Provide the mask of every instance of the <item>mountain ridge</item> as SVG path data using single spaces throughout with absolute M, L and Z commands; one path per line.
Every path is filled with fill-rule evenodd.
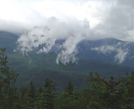
M 115 63 L 105 62 L 104 61 L 91 58 L 86 58 L 86 56 L 80 57 L 79 55 L 79 61 L 78 59 L 77 64 L 73 63 L 70 62 L 69 64 L 65 65 L 61 63 L 58 64 L 60 65 L 57 65 L 55 60 L 57 56 L 57 54 L 53 52 L 52 51 L 47 54 L 44 53 L 40 54 L 36 54 L 36 50 L 33 51 L 29 53 L 29 57 L 27 56 L 23 56 L 22 53 L 14 52 L 13 51 L 13 50 L 16 46 L 16 42 L 17 38 L 15 35 L 16 39 L 14 40 L 9 40 L 7 37 L 6 40 L 4 40 L 7 44 L 6 46 L 4 43 L 4 45 L 0 43 L 0 48 L 7 48 L 5 49 L 9 52 L 7 54 L 5 51 L 5 53 L 8 57 L 9 63 L 6 65 L 9 65 L 10 69 L 15 71 L 17 73 L 21 71 L 22 72 L 19 76 L 16 82 L 17 82 L 16 85 L 18 88 L 20 83 L 22 83 L 24 86 L 29 87 L 30 82 L 33 81 L 35 85 L 36 88 L 40 87 L 38 86 L 44 84 L 45 79 L 50 76 L 56 83 L 58 85 L 59 85 L 57 89 L 62 92 L 64 88 L 70 80 L 71 80 L 74 85 L 77 85 L 77 81 L 78 83 L 80 88 L 82 88 L 82 85 L 86 86 L 87 88 L 89 83 L 85 80 L 88 76 L 91 71 L 92 71 L 94 76 L 97 76 L 93 73 L 96 72 L 101 76 L 99 77 L 106 77 L 106 79 L 110 79 L 110 76 L 119 76 L 119 72 L 122 76 L 126 76 L 125 74 L 126 72 L 130 75 L 131 72 L 134 71 L 134 68 L 129 66 L 117 65 Z M 5 34 L 2 36 L 6 35 L 10 38 L 10 34 Z M 2 38 L 2 37 L 0 37 L 0 41 Z M 0 34 L 0 35 L 1 36 L 3 35 Z M 111 40 L 109 39 L 108 39 L 109 41 Z M 61 79 L 59 78 L 60 76 L 61 78 Z

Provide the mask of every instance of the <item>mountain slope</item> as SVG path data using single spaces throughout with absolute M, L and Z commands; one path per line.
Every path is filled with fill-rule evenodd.
M 14 53 L 13 50 L 16 46 L 16 42 L 18 38 L 18 36 L 12 33 L 3 31 L 0 31 L 0 48 L 6 48 L 6 52 L 5 53 L 9 54 Z
M 134 43 L 132 42 L 126 42 L 119 40 L 111 38 L 107 38 L 109 39 L 104 39 L 92 41 L 83 41 L 79 43 L 77 47 L 79 52 L 76 56 L 80 58 L 84 58 L 82 57 L 89 59 L 94 59 L 103 61 L 112 63 L 117 64 L 130 66 L 134 67 L 134 62 L 133 64 L 134 60 Z
M 16 86 L 18 87 L 21 82 L 27 87 L 30 85 L 30 81 L 33 81 L 37 89 L 39 86 L 43 86 L 45 79 L 50 76 L 56 83 L 56 84 L 58 87 L 57 91 L 58 90 L 63 90 L 64 88 L 70 80 L 71 80 L 74 85 L 77 85 L 77 81 L 79 83 L 79 87 L 83 88 L 82 87 L 83 84 L 86 87 L 88 87 L 88 82 L 85 80 L 88 76 L 91 71 L 94 72 L 93 75 L 94 76 L 95 76 L 95 72 L 97 72 L 101 78 L 106 77 L 107 80 L 111 79 L 110 78 L 110 76 L 119 76 L 120 73 L 121 75 L 121 77 L 126 77 L 125 73 L 127 72 L 130 76 L 132 71 L 134 71 L 134 68 L 125 66 L 117 65 L 112 64 L 101 61 L 94 60 L 88 59 L 79 59 L 78 63 L 77 64 L 73 64 L 71 63 L 65 66 L 65 65 L 60 63 L 58 66 L 55 61 L 56 55 L 55 53 L 51 52 L 52 53 L 36 55 L 36 54 L 30 55 L 30 57 L 23 57 L 22 55 L 18 54 L 9 55 L 9 62 L 8 64 L 10 68 L 16 72 L 22 71 L 22 72 L 19 77 L 18 77 Z
M 16 47 L 16 43 L 18 36 L 15 35 L 11 33 L 5 32 L 0 32 L 0 48 L 5 48 L 6 46 L 6 53 L 4 53 L 8 56 L 9 64 L 8 62 L 9 67 L 17 73 L 21 71 L 22 72 L 19 76 L 16 82 L 16 85 L 18 88 L 21 82 L 25 87 L 29 87 L 31 80 L 35 85 L 37 89 L 39 86 L 43 86 L 46 78 L 50 77 L 56 82 L 57 90 L 62 92 L 64 88 L 70 80 L 72 81 L 73 85 L 79 85 L 80 89 L 81 88 L 83 84 L 84 86 L 89 88 L 88 84 L 89 84 L 85 79 L 91 71 L 96 72 L 100 75 L 101 79 L 102 77 L 106 77 L 107 80 L 111 76 L 119 76 L 120 72 L 121 73 L 121 77 L 126 76 L 125 74 L 126 72 L 130 75 L 131 72 L 134 71 L 134 68 L 125 66 L 112 64 L 107 62 L 103 62 L 107 60 L 106 59 L 104 54 L 99 54 L 95 51 L 91 50 L 91 46 L 92 47 L 100 46 L 106 42 L 106 44 L 113 44 L 114 39 L 107 39 L 95 41 L 90 41 L 85 43 L 80 43 L 80 50 L 81 50 L 78 55 L 79 59 L 76 64 L 72 64 L 72 63 L 66 65 L 66 66 L 62 64 L 57 65 L 55 61 L 57 56 L 58 55 L 53 52 L 49 52 L 48 54 L 41 53 L 43 54 L 36 54 L 36 51 L 31 51 L 33 52 L 29 53 L 29 57 L 25 56 L 22 56 L 22 54 L 17 52 L 14 53 L 13 51 Z M 113 55 L 108 55 L 107 58 L 112 57 L 108 60 L 113 59 Z M 60 41 L 56 43 L 61 43 Z M 95 75 L 93 72 L 93 76 L 95 76 Z M 97 58 L 96 54 L 97 55 L 99 56 Z M 101 55 L 102 56 L 104 57 L 102 59 Z M 100 60 L 104 60 L 104 61 L 100 61 Z M 109 40 L 109 42 L 106 41 Z

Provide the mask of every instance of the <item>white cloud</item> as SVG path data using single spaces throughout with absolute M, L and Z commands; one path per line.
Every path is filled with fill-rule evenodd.
M 53 17 L 49 19 L 48 20 L 46 23 L 45 22 L 43 27 L 38 27 L 31 29 L 33 30 L 29 32 L 21 35 L 17 42 L 18 44 L 18 48 L 15 50 L 13 51 L 21 50 L 24 56 L 25 52 L 28 56 L 27 52 L 29 52 L 39 47 L 39 45 L 41 45 L 45 43 L 45 46 L 37 52 L 37 54 L 45 52 L 46 53 L 48 53 L 55 44 L 56 39 L 57 40 L 63 39 L 66 41 L 61 45 L 59 47 L 59 49 L 62 49 L 62 52 L 58 54 L 58 56 L 56 62 L 59 63 L 59 61 L 60 61 L 65 64 L 65 63 L 70 61 L 71 60 L 73 62 L 77 59 L 73 56 L 75 56 L 77 49 L 76 47 L 79 42 L 84 39 L 88 36 L 90 32 L 86 31 L 89 30 L 89 25 L 87 20 L 86 22 L 86 18 L 84 21 L 79 21 L 75 19 L 72 19 L 68 22 L 63 22 L 59 20 L 54 17 Z
M 55 41 L 61 39 L 65 39 L 65 43 L 60 46 L 63 51 L 58 55 L 57 60 L 62 60 L 63 63 L 68 62 L 68 60 L 75 60 L 75 56 L 77 49 L 76 47 L 79 42 L 83 40 L 94 40 L 106 38 L 115 38 L 127 41 L 134 41 L 133 30 L 134 32 L 134 9 L 133 0 L 50 0 L 22 0 L 24 1 L 18 0 L 0 0 L 0 30 L 8 31 L 20 35 L 20 37 L 18 40 L 18 50 L 20 49 L 24 54 L 32 51 L 32 50 L 45 43 L 47 45 L 42 49 L 41 49 L 36 53 L 47 52 L 55 45 Z M 101 51 L 104 53 L 112 51 L 115 48 L 109 47 L 109 51 L 105 51 L 103 46 Z M 33 28 L 37 26 L 39 28 Z M 42 34 L 45 37 L 41 37 Z M 126 56 L 124 53 L 124 57 Z M 65 61 L 66 59 L 67 57 L 67 61 Z
M 118 54 L 114 57 L 116 62 L 117 61 L 120 63 L 122 63 L 125 59 L 128 54 L 129 54 L 128 51 L 129 50 L 122 50 L 121 49 L 117 50 Z
M 133 2 L 134 4 L 133 0 L 128 0 L 128 2 L 124 0 L 118 0 L 120 1 L 116 0 L 118 1 L 113 2 L 113 6 L 109 9 L 102 23 L 103 24 L 98 25 L 99 27 L 97 29 L 102 32 L 103 32 L 105 36 L 111 37 L 126 41 L 130 41 L 134 42 L 134 36 L 132 36 L 131 31 L 133 31 L 134 29 L 134 7 L 131 7 L 130 4 L 134 5 Z
M 115 47 L 113 46 L 105 45 L 104 47 L 104 45 L 100 47 L 95 47 L 90 49 L 92 50 L 99 51 L 103 53 L 103 54 L 112 53 L 110 52 L 115 51 Z
M 116 62 L 117 60 L 119 64 L 120 62 L 121 64 L 124 60 L 125 61 L 126 56 L 129 54 L 129 50 L 126 46 L 127 44 L 128 43 L 124 44 L 120 42 L 119 42 L 115 45 L 103 45 L 100 47 L 95 47 L 90 49 L 92 50 L 103 53 L 104 54 L 110 53 L 109 54 L 112 52 L 117 52 L 117 53 L 114 57 Z

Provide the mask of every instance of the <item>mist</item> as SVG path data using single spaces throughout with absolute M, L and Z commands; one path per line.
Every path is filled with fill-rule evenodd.
M 117 44 L 111 45 L 105 45 L 98 47 L 91 48 L 91 50 L 92 50 L 103 53 L 104 54 L 110 54 L 112 52 L 116 52 L 117 53 L 114 57 L 116 63 L 117 61 L 120 65 L 124 60 L 125 62 L 125 58 L 129 55 L 129 47 L 127 46 L 128 42 L 124 44 L 125 43 L 118 42 Z
M 0 2 L 0 30 L 5 31 L 11 32 L 18 35 L 19 37 L 16 43 L 17 47 L 14 49 L 14 53 L 19 51 L 23 53 L 23 55 L 28 55 L 31 51 L 36 50 L 36 54 L 44 53 L 48 53 L 52 47 L 56 46 L 56 40 L 66 40 L 60 45 L 58 45 L 58 49 L 60 49 L 60 52 L 58 52 L 56 62 L 58 64 L 60 60 L 64 64 L 71 62 L 69 61 L 75 62 L 79 59 L 75 55 L 79 52 L 77 46 L 81 41 L 86 40 L 96 40 L 106 38 L 114 38 L 125 41 L 129 41 L 134 42 L 134 1 L 132 0 L 92 0 L 83 0 L 85 1 L 77 0 L 73 1 L 69 0 L 54 0 L 50 1 L 44 0 L 32 0 L 26 1 L 12 0 L 12 2 L 8 0 L 4 0 L 6 1 Z M 117 55 L 115 57 L 115 61 L 119 61 L 121 64 L 125 59 L 125 58 L 129 53 L 127 48 L 121 48 L 117 50 L 115 46 L 111 46 L 103 47 L 95 48 L 92 50 L 98 50 L 104 53 L 112 51 L 117 51 Z M 37 50 L 38 46 L 45 44 L 44 48 Z M 102 51 L 104 47 L 106 51 Z M 121 54 L 125 54 L 122 57 Z

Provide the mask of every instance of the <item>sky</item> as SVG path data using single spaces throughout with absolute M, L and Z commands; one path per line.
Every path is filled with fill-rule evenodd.
M 64 39 L 66 41 L 61 45 L 59 45 L 59 49 L 63 49 L 57 56 L 56 62 L 59 63 L 60 60 L 64 64 L 70 61 L 74 62 L 78 59 L 74 56 L 78 53 L 77 44 L 84 40 L 94 40 L 106 38 L 114 38 L 119 39 L 125 41 L 129 41 L 134 42 L 134 0 L 0 0 L 0 31 L 6 31 L 11 32 L 18 35 L 19 37 L 16 43 L 18 44 L 17 48 L 13 51 L 20 51 L 24 54 L 28 55 L 28 52 L 30 52 L 37 48 L 39 45 L 46 44 L 44 47 L 36 52 L 37 54 L 42 53 L 48 53 L 55 44 L 55 41 Z M 117 50 L 118 54 L 114 58 L 118 60 L 120 58 L 123 60 L 127 54 L 125 49 L 123 53 L 121 52 L 124 50 Z M 95 48 L 92 50 L 102 50 L 104 47 L 96 49 Z M 112 47 L 107 49 L 112 51 Z M 119 63 L 124 62 L 119 60 Z M 125 54 L 122 57 L 121 54 Z

